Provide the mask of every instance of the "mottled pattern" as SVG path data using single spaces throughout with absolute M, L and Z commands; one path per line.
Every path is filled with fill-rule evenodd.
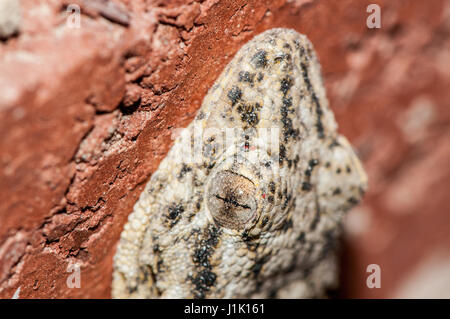
M 207 94 L 196 118 L 180 136 L 149 181 L 123 231 L 114 261 L 113 296 L 117 298 L 135 297 L 148 298 L 321 297 L 336 281 L 335 255 L 343 214 L 361 199 L 367 183 L 364 171 L 346 139 L 337 133 L 337 126 L 328 105 L 317 59 L 312 46 L 306 37 L 288 29 L 272 29 L 259 35 L 242 47 Z M 234 143 L 224 143 L 228 138 L 226 128 L 236 130 Z M 194 143 L 199 130 L 201 143 Z

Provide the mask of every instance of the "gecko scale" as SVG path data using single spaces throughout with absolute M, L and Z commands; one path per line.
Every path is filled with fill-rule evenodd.
M 317 58 L 311 44 L 306 37 L 288 29 L 271 29 L 255 37 L 240 49 L 209 91 L 195 119 L 180 135 L 147 184 L 123 230 L 114 260 L 112 295 L 116 298 L 225 298 L 274 297 L 278 298 L 321 297 L 337 281 L 336 250 L 344 214 L 361 199 L 367 186 L 367 178 L 362 166 L 345 137 L 338 134 L 334 116 L 329 108 Z

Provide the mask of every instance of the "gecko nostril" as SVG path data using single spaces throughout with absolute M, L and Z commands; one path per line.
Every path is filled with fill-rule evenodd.
M 251 180 L 243 176 L 227 170 L 216 173 L 211 181 L 208 188 L 207 201 L 207 205 L 212 217 L 217 224 L 224 227 L 232 229 L 242 229 L 254 218 L 256 210 L 256 199 L 255 201 L 256 188 Z

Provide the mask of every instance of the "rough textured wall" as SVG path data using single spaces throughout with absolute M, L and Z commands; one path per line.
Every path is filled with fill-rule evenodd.
M 382 11 L 382 29 L 368 29 L 366 7 L 374 1 L 328 0 L 222 1 L 162 0 L 146 1 L 22 0 L 22 17 L 19 34 L 0 43 L 0 297 L 10 298 L 20 286 L 20 298 L 54 297 L 63 298 L 109 298 L 113 255 L 123 225 L 144 185 L 170 147 L 172 129 L 185 126 L 192 120 L 206 92 L 239 47 L 257 33 L 273 27 L 289 27 L 307 35 L 314 45 L 321 61 L 329 98 L 342 132 L 352 141 L 365 163 L 371 187 L 363 204 L 349 215 L 343 260 L 343 296 L 364 297 L 404 296 L 406 287 L 422 282 L 420 270 L 449 264 L 450 232 L 450 201 L 447 196 L 450 185 L 450 71 L 450 4 L 444 0 L 422 1 L 377 1 Z M 378 263 L 382 270 L 382 288 L 369 290 L 366 286 L 366 265 Z M 77 3 L 82 8 L 81 29 L 68 28 L 66 6 Z M 68 265 L 81 264 L 81 288 L 69 289 L 66 284 Z

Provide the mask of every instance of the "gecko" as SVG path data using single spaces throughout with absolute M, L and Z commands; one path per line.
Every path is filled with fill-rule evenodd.
M 318 59 L 311 43 L 306 37 L 291 29 L 275 28 L 261 33 L 242 46 L 207 93 L 195 118 L 179 135 L 142 192 L 122 232 L 114 259 L 112 298 L 322 298 L 337 285 L 337 254 L 345 213 L 361 200 L 367 188 L 367 177 L 362 165 L 346 138 L 337 132 L 337 125 L 327 99 Z

